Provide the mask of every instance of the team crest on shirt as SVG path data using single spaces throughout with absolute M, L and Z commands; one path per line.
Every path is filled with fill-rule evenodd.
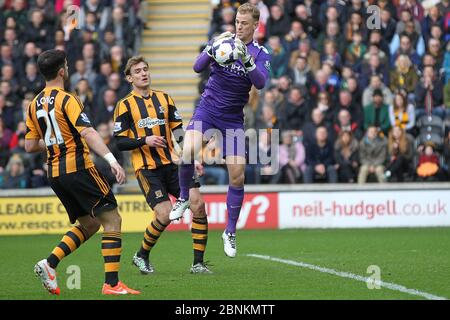
M 159 113 L 160 113 L 164 114 L 165 112 L 165 110 L 163 106 L 159 106 Z
M 146 117 L 148 118 L 142 119 L 140 119 L 137 124 L 138 126 L 138 128 L 148 128 L 150 129 L 156 126 L 160 125 L 164 125 L 166 124 L 166 120 L 165 119 L 161 119 Z
M 270 61 L 266 61 L 264 65 L 267 70 L 270 71 L 270 66 L 271 68 Z
M 83 111 L 80 115 L 82 121 L 88 124 L 90 124 L 90 121 L 87 115 L 86 115 Z
M 113 131 L 115 132 L 118 132 L 122 130 L 121 123 L 122 122 L 116 122 L 114 123 L 114 127 Z
M 158 200 L 158 198 L 162 198 L 163 196 L 162 190 L 159 190 L 155 191 L 155 196 Z
M 176 120 L 182 120 L 182 118 L 180 114 L 179 115 L 178 111 L 174 111 L 174 116 Z

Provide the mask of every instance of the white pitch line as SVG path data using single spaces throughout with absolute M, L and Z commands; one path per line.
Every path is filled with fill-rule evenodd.
M 424 292 L 414 289 L 410 289 L 398 284 L 391 283 L 377 280 L 375 281 L 371 278 L 365 277 L 355 274 L 347 272 L 338 271 L 333 269 L 314 265 L 306 263 L 289 260 L 282 259 L 274 257 L 256 254 L 247 254 L 247 256 L 286 264 L 304 268 L 341 277 L 343 278 L 347 278 L 367 283 L 369 280 L 372 285 L 376 285 L 387 288 L 391 290 L 397 291 L 405 293 L 412 295 L 420 296 L 430 300 L 447 300 L 447 298 L 438 296 L 428 293 Z

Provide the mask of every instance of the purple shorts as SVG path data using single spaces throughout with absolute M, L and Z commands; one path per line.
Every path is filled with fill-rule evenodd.
M 223 157 L 230 156 L 238 156 L 245 157 L 246 153 L 245 135 L 244 128 L 243 114 L 227 114 L 223 113 L 219 114 L 211 114 L 201 107 L 197 107 L 192 118 L 187 126 L 186 130 L 195 130 L 200 132 L 204 135 L 203 140 L 206 141 L 210 140 L 214 134 L 218 141 L 222 140 L 222 151 Z

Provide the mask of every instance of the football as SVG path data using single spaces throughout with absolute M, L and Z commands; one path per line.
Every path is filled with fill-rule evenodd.
M 225 39 L 220 39 L 214 42 L 212 46 L 212 53 L 215 60 L 219 64 L 224 66 L 229 65 L 238 60 L 238 54 L 234 39 L 232 38 L 223 38 Z

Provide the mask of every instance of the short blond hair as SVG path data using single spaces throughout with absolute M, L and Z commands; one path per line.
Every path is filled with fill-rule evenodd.
M 258 22 L 260 17 L 260 12 L 258 8 L 254 5 L 250 3 L 245 3 L 238 7 L 237 12 L 241 14 L 251 14 L 251 15 L 254 20 L 254 21 Z
M 136 65 L 142 62 L 144 62 L 149 68 L 149 65 L 145 58 L 141 55 L 139 56 L 135 56 L 130 58 L 127 62 L 124 72 L 125 76 L 131 75 L 131 68 Z

